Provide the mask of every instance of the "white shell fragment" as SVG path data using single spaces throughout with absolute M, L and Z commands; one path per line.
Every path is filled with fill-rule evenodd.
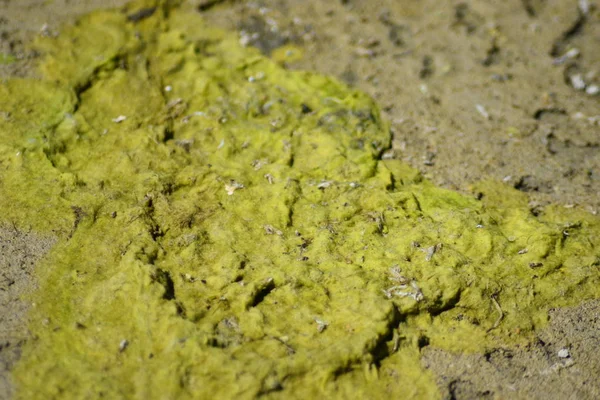
M 317 324 L 317 330 L 320 334 L 321 333 L 329 326 L 329 322 L 322 320 L 318 318 L 316 318 L 314 319 Z
M 486 119 L 490 119 L 490 115 L 489 114 L 483 105 L 479 104 L 476 104 L 475 107 L 479 114 L 483 116 Z
M 389 272 L 388 279 L 394 283 L 394 285 L 387 289 L 382 290 L 384 294 L 388 299 L 392 299 L 394 297 L 409 297 L 418 302 L 424 300 L 424 296 L 420 288 L 415 280 L 408 278 L 402 274 L 402 268 L 396 264 L 389 268 Z M 431 249 L 436 249 L 439 245 L 431 246 Z
M 244 185 L 232 180 L 229 184 L 225 184 L 225 189 L 227 192 L 229 196 L 233 195 L 236 190 L 245 188 L 244 187 Z
M 318 189 L 324 189 L 330 187 L 332 183 L 331 181 L 324 181 L 320 183 L 317 186 Z

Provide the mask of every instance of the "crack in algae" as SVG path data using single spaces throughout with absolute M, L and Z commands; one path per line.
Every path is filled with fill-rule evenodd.
M 3 220 L 58 234 L 62 239 L 39 269 L 40 289 L 33 297 L 30 328 L 34 335 L 14 373 L 20 398 L 314 398 L 377 398 L 393 396 L 431 398 L 439 396 L 433 378 L 419 366 L 419 348 L 429 345 L 455 351 L 477 351 L 524 342 L 547 320 L 547 309 L 598 296 L 599 218 L 579 210 L 550 206 L 532 216 L 524 193 L 488 181 L 477 185 L 478 199 L 437 188 L 397 160 L 381 160 L 381 153 L 390 146 L 390 132 L 372 99 L 330 78 L 308 73 L 286 71 L 255 50 L 240 47 L 235 36 L 209 28 L 192 10 L 163 3 L 141 2 L 131 9 L 154 9 L 153 13 L 98 12 L 85 17 L 77 26 L 64 28 L 59 38 L 43 38 L 35 45 L 46 57 L 41 67 L 45 80 L 10 80 L 0 84 L 0 132 L 0 210 Z M 498 323 L 496 304 L 502 307 L 503 319 Z

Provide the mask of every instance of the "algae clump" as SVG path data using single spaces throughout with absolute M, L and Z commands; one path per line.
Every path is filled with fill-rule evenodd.
M 392 139 L 372 99 L 332 79 L 309 73 L 286 71 L 254 49 L 242 48 L 233 35 L 212 29 L 189 9 L 161 5 L 139 22 L 118 11 L 95 12 L 57 37 L 35 44 L 47 56 L 41 66 L 44 80 L 10 80 L 0 84 L 0 214 L 3 221 L 42 231 L 54 231 L 62 239 L 38 270 L 40 288 L 34 296 L 30 327 L 35 339 L 28 343 L 14 376 L 20 398 L 269 398 L 439 397 L 433 378 L 420 367 L 419 350 L 426 344 L 454 351 L 480 351 L 498 344 L 508 345 L 528 340 L 534 329 L 544 324 L 548 308 L 599 296 L 600 220 L 587 213 L 552 206 L 533 216 L 523 194 L 490 182 L 479 184 L 480 200 L 435 187 L 399 161 L 380 159 Z

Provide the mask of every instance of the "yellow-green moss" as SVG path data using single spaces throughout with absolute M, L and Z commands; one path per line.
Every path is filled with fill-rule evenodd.
M 0 65 L 7 64 L 11 64 L 17 61 L 17 58 L 14 56 L 10 54 L 0 53 Z
M 453 351 L 483 350 L 493 345 L 523 342 L 546 320 L 548 308 L 599 296 L 599 218 L 574 209 L 550 207 L 533 216 L 523 194 L 490 181 L 479 184 L 480 200 L 435 187 L 399 161 L 379 161 L 391 138 L 375 104 L 365 95 L 324 76 L 285 70 L 255 50 L 240 47 L 235 36 L 209 28 L 192 10 L 172 8 L 160 3 L 152 16 L 135 23 L 119 11 L 93 13 L 55 39 L 43 39 L 35 45 L 47 56 L 41 66 L 45 80 L 11 80 L 0 84 L 0 215 L 2 221 L 43 231 L 54 230 L 62 239 L 38 271 L 40 288 L 34 298 L 30 327 L 35 339 L 29 342 L 14 375 L 21 399 L 140 398 L 343 398 L 438 397 L 433 378 L 419 366 L 419 350 L 425 343 Z

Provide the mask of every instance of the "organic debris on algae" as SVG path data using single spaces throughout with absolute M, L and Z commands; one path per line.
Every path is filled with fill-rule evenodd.
M 2 220 L 42 232 L 51 230 L 62 238 L 38 270 L 40 288 L 32 299 L 30 330 L 33 334 L 13 375 L 20 398 L 250 398 L 262 395 L 275 398 L 439 397 L 432 375 L 420 367 L 419 351 L 425 344 L 453 351 L 472 351 L 524 342 L 546 321 L 549 308 L 600 296 L 600 220 L 574 208 L 553 206 L 531 212 L 524 194 L 496 183 L 480 183 L 478 199 L 435 187 L 399 161 L 380 159 L 392 139 L 372 99 L 328 77 L 285 70 L 255 50 L 241 47 L 234 35 L 211 29 L 190 9 L 139 3 L 139 9 L 157 6 L 155 12 L 135 20 L 120 12 L 95 12 L 54 38 L 41 38 L 35 46 L 46 55 L 40 80 L 9 80 L 0 84 L 0 213 Z

